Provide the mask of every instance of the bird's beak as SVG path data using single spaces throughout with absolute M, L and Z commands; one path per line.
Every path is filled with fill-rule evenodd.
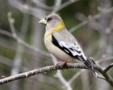
M 47 24 L 47 20 L 44 18 L 40 20 L 39 23 L 46 24 Z

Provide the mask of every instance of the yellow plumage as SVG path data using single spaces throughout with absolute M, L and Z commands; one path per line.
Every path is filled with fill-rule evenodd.
M 65 26 L 64 25 L 63 21 L 61 22 L 57 25 L 56 26 L 53 31 L 54 32 L 59 32 L 64 29 Z

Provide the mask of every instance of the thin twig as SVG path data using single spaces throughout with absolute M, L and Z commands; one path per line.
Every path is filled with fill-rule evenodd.
M 104 71 L 106 74 L 108 70 L 109 71 L 113 66 L 113 63 L 111 64 L 104 69 Z

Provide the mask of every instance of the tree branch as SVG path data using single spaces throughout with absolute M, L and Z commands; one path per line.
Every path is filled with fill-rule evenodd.
M 67 63 L 67 64 L 65 67 L 63 64 L 59 64 L 47 66 L 40 68 L 36 69 L 26 72 L 18 74 L 11 76 L 1 79 L 0 80 L 0 85 L 3 84 L 16 80 L 24 78 L 27 78 L 34 75 L 39 74 L 46 72 L 49 72 L 55 70 L 71 69 L 75 68 L 82 69 L 87 69 L 87 68 L 84 64 L 76 63 Z M 99 66 L 96 65 L 94 66 L 95 70 L 96 70 L 103 75 L 106 81 L 113 87 L 113 79 L 107 72 L 103 71 L 107 69 L 103 69 Z
M 111 64 L 104 69 L 104 71 L 106 74 L 108 70 L 109 71 L 113 66 L 113 63 Z

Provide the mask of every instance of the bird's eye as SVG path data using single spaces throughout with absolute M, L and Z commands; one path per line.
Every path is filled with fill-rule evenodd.
M 52 19 L 53 18 L 49 17 L 47 18 L 47 22 L 51 21 Z

